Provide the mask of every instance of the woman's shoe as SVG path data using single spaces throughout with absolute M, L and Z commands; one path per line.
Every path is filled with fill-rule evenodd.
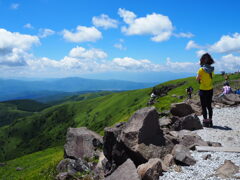
M 210 127 L 209 120 L 210 119 L 203 119 L 203 127 Z
M 212 119 L 209 119 L 209 127 L 213 127 L 213 123 Z

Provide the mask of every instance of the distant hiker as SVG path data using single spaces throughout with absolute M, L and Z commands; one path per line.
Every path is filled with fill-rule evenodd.
M 153 105 L 155 100 L 158 96 L 157 97 L 157 92 L 156 88 L 153 88 L 152 93 L 151 92 L 150 98 L 147 104 L 149 105 Z
M 228 94 L 233 93 L 233 92 L 228 82 L 225 82 L 223 87 L 222 92 L 219 97 L 223 96 L 224 94 Z
M 229 75 L 227 74 L 224 75 L 225 83 L 229 83 Z
M 190 85 L 186 90 L 187 94 L 189 99 L 191 99 L 192 91 L 193 93 L 193 89 Z
M 214 70 L 214 67 L 210 66 L 214 63 L 214 61 L 211 56 L 207 53 L 204 53 L 200 59 L 200 66 L 201 66 L 197 73 L 197 77 L 196 78 L 197 80 L 200 84 L 199 89 L 199 93 L 201 104 L 203 116 L 203 126 L 207 127 L 211 127 L 213 126 L 212 119 L 213 113 L 211 103 L 212 103 L 213 89 L 212 78 Z M 209 115 L 209 119 L 207 118 L 207 114 Z M 208 114 L 207 112 L 208 109 Z

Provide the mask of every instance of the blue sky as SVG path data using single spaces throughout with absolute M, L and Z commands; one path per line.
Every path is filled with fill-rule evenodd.
M 240 70 L 240 25 L 239 21 L 240 13 L 240 1 L 236 0 L 200 0 L 170 0 L 166 1 L 156 0 L 117 0 L 113 1 L 107 0 L 71 0 L 67 1 L 47 0 L 19 0 L 13 1 L 0 0 L 0 76 L 6 78 L 18 78 L 22 77 L 33 78 L 60 77 L 76 76 L 106 79 L 121 79 L 139 81 L 158 81 L 158 76 L 167 79 L 170 72 L 187 76 L 196 73 L 200 56 L 207 51 L 215 58 L 215 65 L 216 73 L 221 71 L 232 72 Z

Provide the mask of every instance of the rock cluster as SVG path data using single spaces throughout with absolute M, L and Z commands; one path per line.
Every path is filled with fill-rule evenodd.
M 96 160 L 98 160 L 101 153 L 102 146 L 103 142 L 102 137 L 94 132 L 84 127 L 80 127 L 82 128 L 69 128 L 67 132 L 66 144 L 64 146 L 64 158 L 58 165 L 56 169 L 57 169 L 58 173 L 59 173 L 56 178 L 58 180 L 65 180 L 71 178 L 82 178 L 77 176 L 88 175 L 90 171 L 94 171 L 97 164 Z
M 69 175 L 73 177 L 78 172 L 93 172 L 90 176 L 94 179 L 102 179 L 113 180 L 117 179 L 146 180 L 158 180 L 163 171 L 168 171 L 171 166 L 178 171 L 181 171 L 181 166 L 189 166 L 195 164 L 196 160 L 191 155 L 190 150 L 195 150 L 195 146 L 199 145 L 204 146 L 214 145 L 214 143 L 204 141 L 195 133 L 191 131 L 202 128 L 200 121 L 189 104 L 184 103 L 172 104 L 170 112 L 170 116 L 165 116 L 160 118 L 159 114 L 154 107 L 147 107 L 139 110 L 126 122 L 122 122 L 112 127 L 105 128 L 103 138 L 95 133 L 85 128 L 69 128 L 67 135 L 67 141 L 65 145 L 65 159 L 60 162 L 57 168 L 59 174 L 57 179 L 62 180 L 67 179 Z M 98 164 L 91 163 L 86 159 L 99 158 Z M 99 149 L 103 144 L 103 153 L 101 154 Z

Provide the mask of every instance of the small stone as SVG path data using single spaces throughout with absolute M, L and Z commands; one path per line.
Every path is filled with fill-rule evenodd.
M 205 154 L 207 155 L 203 155 L 202 157 L 204 160 L 211 159 L 211 154 Z
M 16 171 L 22 171 L 24 169 L 22 167 L 18 167 L 17 166 Z
M 0 163 L 0 167 L 6 166 L 6 163 Z
M 174 171 L 178 172 L 182 172 L 182 170 L 181 166 L 175 165 L 173 167 Z

